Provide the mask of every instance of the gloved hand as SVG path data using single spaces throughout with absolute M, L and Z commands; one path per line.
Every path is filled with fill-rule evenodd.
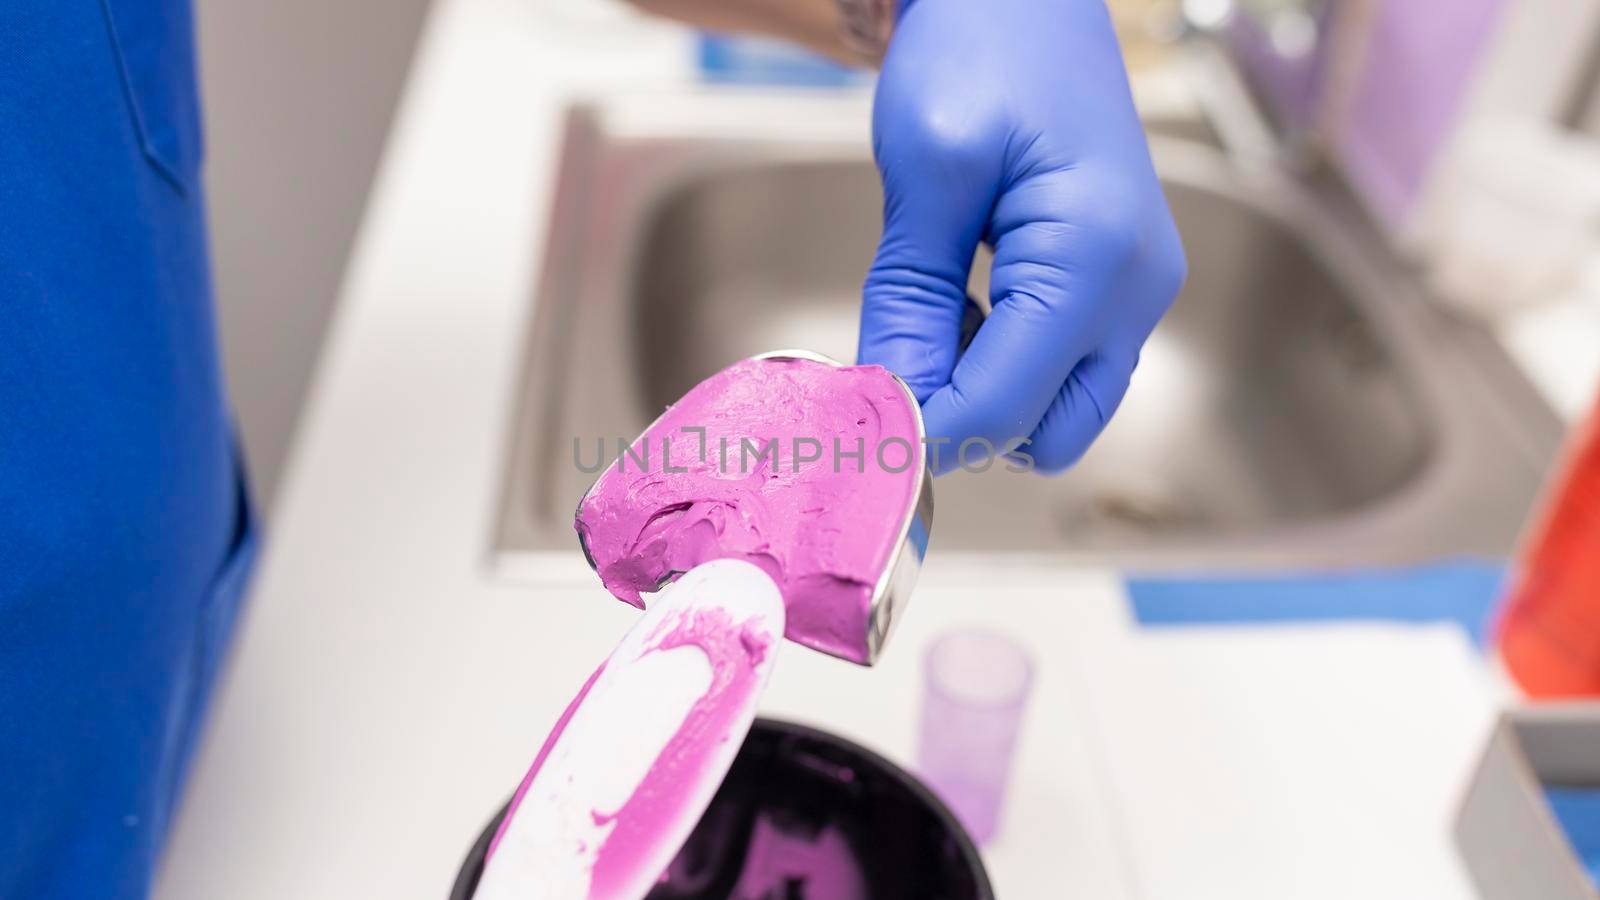
M 1058 471 L 1078 460 L 1115 411 L 1128 386 L 1141 346 L 1177 293 L 1186 272 L 1182 248 L 1150 159 L 1107 11 L 1100 0 L 906 0 L 883 63 L 874 108 L 874 148 L 885 191 L 884 234 L 865 286 L 859 359 L 885 366 L 905 378 L 922 404 L 929 437 L 951 440 L 939 450 L 938 471 L 954 468 L 961 443 L 970 441 L 965 461 L 978 463 L 986 446 L 1002 450 L 1027 438 L 1023 451 L 1044 471 Z M 990 314 L 964 353 L 959 350 L 968 268 L 980 239 L 994 245 Z

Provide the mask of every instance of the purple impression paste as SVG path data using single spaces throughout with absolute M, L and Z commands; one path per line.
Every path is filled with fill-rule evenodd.
M 889 371 L 877 366 L 838 367 L 801 359 L 747 359 L 701 382 L 668 410 L 606 470 L 581 503 L 574 524 L 605 586 L 618 598 L 643 608 L 641 597 L 701 563 L 718 558 L 739 558 L 762 568 L 779 587 L 787 608 L 786 637 L 832 655 L 865 663 L 871 595 L 898 546 L 902 523 L 911 512 L 924 459 L 915 403 Z

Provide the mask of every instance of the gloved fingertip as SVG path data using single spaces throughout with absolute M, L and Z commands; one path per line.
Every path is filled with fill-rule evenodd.
M 1104 429 L 1126 391 L 1132 368 L 1125 372 L 1102 355 L 1097 354 L 1087 359 L 1071 372 L 1033 434 L 1028 451 L 1040 472 L 1059 473 L 1077 463 Z
M 875 339 L 869 342 L 864 338 L 858 349 L 857 363 L 861 365 L 878 365 L 893 373 L 908 385 L 919 404 L 924 403 L 948 380 L 948 372 L 942 372 L 933 349 L 923 341 L 906 339 L 896 340 Z

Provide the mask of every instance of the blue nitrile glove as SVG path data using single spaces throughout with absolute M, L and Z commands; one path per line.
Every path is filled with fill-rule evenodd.
M 1029 440 L 1024 450 L 1041 470 L 1058 471 L 1077 461 L 1113 414 L 1127 389 L 1141 346 L 1175 296 L 1186 274 L 1182 247 L 1152 165 L 1107 10 L 1099 0 L 906 0 L 883 64 L 874 109 L 874 148 L 885 191 L 884 235 L 864 289 L 859 361 L 884 365 L 906 379 L 921 402 L 930 438 L 948 438 L 939 453 L 938 470 L 953 468 L 961 442 L 971 440 L 966 460 L 982 460 L 982 448 Z M 959 349 L 968 267 L 980 239 L 994 245 L 990 314 L 964 354 Z

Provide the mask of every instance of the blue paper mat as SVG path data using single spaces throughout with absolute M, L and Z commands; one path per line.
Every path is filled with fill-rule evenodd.
M 1552 787 L 1546 787 L 1546 796 L 1552 810 L 1579 859 L 1600 888 L 1600 788 L 1572 787 Z
M 870 77 L 861 71 L 848 68 L 810 51 L 774 40 L 704 34 L 699 39 L 699 67 L 703 79 L 712 83 L 806 87 L 841 87 L 865 83 Z
M 1128 579 L 1127 586 L 1134 617 L 1143 626 L 1291 623 L 1357 620 L 1421 623 L 1456 622 L 1482 647 L 1502 590 L 1506 565 L 1500 561 L 1470 559 L 1449 561 L 1409 567 L 1270 576 L 1205 578 L 1141 577 Z

